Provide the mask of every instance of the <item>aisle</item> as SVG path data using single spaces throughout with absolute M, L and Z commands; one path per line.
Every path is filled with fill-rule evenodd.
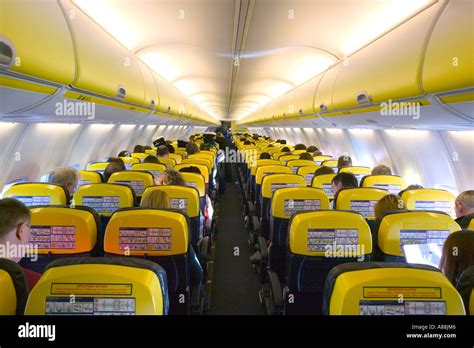
M 225 192 L 220 198 L 220 212 L 217 239 L 215 253 L 210 315 L 263 315 L 264 311 L 258 300 L 258 293 L 260 286 L 256 275 L 249 261 L 250 253 L 248 242 L 248 236 L 244 226 L 241 198 L 237 184 L 227 183 Z M 233 255 L 237 247 L 239 256 Z

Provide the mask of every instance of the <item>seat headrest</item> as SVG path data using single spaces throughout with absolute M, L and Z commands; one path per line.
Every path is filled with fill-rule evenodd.
M 375 219 L 374 208 L 375 204 L 383 197 L 389 193 L 388 191 L 374 188 L 348 188 L 339 190 L 334 198 L 335 205 L 335 209 L 340 210 L 351 210 L 360 213 L 367 219 Z
M 369 225 L 360 214 L 346 211 L 320 210 L 321 211 L 300 212 L 293 215 L 289 224 L 289 237 L 288 241 L 289 251 L 294 254 L 319 257 L 358 257 L 372 253 L 372 239 Z
M 333 268 L 326 278 L 323 301 L 323 314 L 330 315 L 465 315 L 461 297 L 451 283 L 437 268 L 427 265 L 381 262 L 355 262 L 341 264 Z
M 75 206 L 81 205 L 93 208 L 100 216 L 110 216 L 115 211 L 120 208 L 133 207 L 135 200 L 135 195 L 133 189 L 127 185 L 117 184 L 106 183 L 102 184 L 93 184 L 81 186 L 74 195 L 73 202 Z
M 265 166 L 258 167 L 255 174 L 255 180 L 257 185 L 261 185 L 262 183 L 263 178 L 265 175 L 274 174 L 291 174 L 291 170 L 290 168 L 283 165 L 263 165 Z
M 28 296 L 28 285 L 21 267 L 16 262 L 6 259 L 0 258 L 0 286 L 2 294 L 0 297 L 0 315 L 23 315 Z
M 128 171 L 115 172 L 111 175 L 107 183 L 112 183 L 125 185 L 130 186 L 138 197 L 142 195 L 146 188 L 154 185 L 154 176 L 150 173 L 139 171 Z
M 326 195 L 322 189 L 309 187 L 292 187 L 290 188 L 283 188 L 276 190 L 272 197 L 271 210 L 272 210 L 271 215 L 276 218 L 290 219 L 292 215 L 301 211 L 322 210 L 326 210 L 330 209 L 329 205 L 329 201 Z
M 278 189 L 282 188 L 291 187 L 306 187 L 306 183 L 303 177 L 295 174 L 270 174 L 264 176 L 262 182 L 262 188 L 261 193 L 263 198 L 272 198 L 273 193 Z
M 143 199 L 154 191 L 161 191 L 165 192 L 169 197 L 171 201 L 171 208 L 180 210 L 186 214 L 191 218 L 199 216 L 200 210 L 199 192 L 195 187 L 184 186 L 165 185 L 161 186 L 154 186 L 148 187 L 145 191 L 143 195 Z
M 70 199 L 68 191 L 63 186 L 55 184 L 45 183 L 19 183 L 12 186 L 4 193 L 3 198 L 15 198 L 23 203 L 27 206 L 50 205 L 64 205 L 68 204 Z
M 189 239 L 189 222 L 185 214 L 175 210 L 170 210 L 146 208 L 130 208 L 126 209 L 122 209 L 113 214 L 107 226 L 104 241 L 104 252 L 121 256 L 125 254 L 142 256 L 146 255 L 153 256 L 166 256 L 184 254 L 188 251 Z
M 186 185 L 197 189 L 200 197 L 204 197 L 206 195 L 205 184 L 205 179 L 201 174 L 193 173 L 181 172 L 181 174 L 186 183 Z
M 455 196 L 451 193 L 447 191 L 439 189 L 415 189 L 411 190 L 406 190 L 400 195 L 408 210 L 434 210 L 444 212 L 455 218 L 454 206 Z
M 382 189 L 389 191 L 389 193 L 397 195 L 400 191 L 404 190 L 407 186 L 405 180 L 399 176 L 393 175 L 367 175 L 369 176 L 364 176 L 360 182 L 360 187 L 372 187 Z
M 435 243 L 441 247 L 449 234 L 461 229 L 459 225 L 448 215 L 444 213 L 435 211 L 387 211 L 380 216 L 377 220 L 374 227 L 374 232 L 377 236 L 379 249 L 384 255 L 400 256 L 404 256 L 403 249 L 403 245 L 408 244 L 422 244 Z
M 337 174 L 325 174 L 323 175 L 318 175 L 313 177 L 313 180 L 311 186 L 323 189 L 326 194 L 331 200 L 334 196 L 332 188 L 332 180 L 335 176 Z
M 97 241 L 97 236 L 100 231 L 100 226 L 98 216 L 96 212 L 90 208 L 78 206 L 74 208 L 48 206 L 50 207 L 34 207 L 30 209 L 31 213 L 31 235 L 30 244 L 34 246 L 39 254 L 75 254 L 93 251 Z
M 29 315 L 61 314 L 92 315 L 96 314 L 107 315 L 167 315 L 169 306 L 168 287 L 166 273 L 162 267 L 155 263 L 150 261 L 126 257 L 88 258 L 69 258 L 55 260 L 48 265 L 42 277 L 30 294 L 25 313 Z M 74 295 L 74 304 L 70 303 L 70 295 Z

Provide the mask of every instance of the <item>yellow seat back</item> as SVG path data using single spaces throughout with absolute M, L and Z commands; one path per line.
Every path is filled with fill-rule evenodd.
M 401 198 L 405 204 L 407 209 L 412 210 L 433 210 L 445 212 L 454 218 L 455 216 L 454 208 L 455 196 L 451 193 L 447 191 L 438 189 L 416 189 L 412 190 L 407 190 L 402 193 Z
M 130 156 L 134 158 L 136 158 L 140 160 L 140 162 L 143 162 L 144 159 L 149 156 L 149 154 L 145 152 L 146 153 L 131 153 Z
M 374 210 L 375 204 L 383 197 L 389 193 L 388 191 L 374 188 L 349 188 L 347 189 L 343 189 L 338 192 L 335 198 L 335 209 L 340 210 L 351 210 L 360 213 L 367 219 L 375 219 Z
M 276 190 L 272 197 L 271 210 L 271 215 L 275 218 L 289 219 L 294 214 L 301 211 L 318 210 L 325 210 L 329 209 L 329 201 L 326 195 L 322 189 L 307 187 L 291 187 L 289 188 L 283 188 Z
M 343 211 L 327 211 L 300 212 L 294 215 L 290 220 L 288 245 L 291 253 L 301 255 L 317 257 L 360 257 L 364 255 L 368 255 L 372 253 L 372 241 L 370 227 L 362 216 L 356 213 Z
M 73 200 L 73 205 L 84 205 L 92 208 L 102 216 L 110 216 L 115 211 L 120 208 L 133 207 L 135 198 L 133 191 L 129 186 L 107 183 L 102 184 L 93 184 L 81 186 L 74 195 Z
M 461 229 L 459 225 L 448 215 L 440 212 L 414 211 L 404 211 L 400 212 L 390 212 L 381 216 L 378 225 L 378 246 L 381 252 L 385 255 L 403 257 L 403 245 L 408 244 L 423 244 L 434 243 L 441 247 L 448 236 L 452 233 Z
M 322 162 L 321 165 L 324 166 L 332 168 L 336 173 L 338 170 L 337 163 L 339 162 L 336 160 L 326 160 Z
M 197 164 L 204 165 L 208 168 L 209 172 L 212 172 L 212 168 L 213 168 L 211 163 L 208 159 L 202 158 L 198 158 L 196 157 L 192 158 L 191 159 L 189 155 L 188 158 L 182 161 L 182 164 Z
M 144 171 L 148 172 L 152 174 L 155 180 L 157 180 L 160 175 L 167 169 L 166 165 L 162 164 L 152 163 L 138 163 L 140 164 L 136 164 L 132 165 L 131 170 L 134 171 Z
M 193 163 L 182 163 L 177 165 L 176 165 L 174 169 L 178 171 L 179 171 L 184 168 L 195 167 L 196 167 L 200 170 L 201 174 L 204 178 L 205 179 L 205 183 L 207 184 L 209 180 L 209 170 L 207 166 L 205 165 Z
M 288 161 L 292 160 L 296 160 L 299 159 L 299 156 L 290 154 L 286 155 L 280 156 L 279 157 L 278 159 L 281 165 L 286 165 Z
M 328 197 L 330 199 L 334 198 L 334 195 L 332 189 L 332 185 L 331 183 L 336 174 L 323 174 L 325 175 L 321 175 L 315 176 L 313 178 L 312 185 L 310 186 L 323 189 Z
M 169 305 L 166 272 L 158 265 L 150 261 L 130 258 L 69 258 L 55 261 L 51 263 L 29 296 L 25 311 L 25 315 L 166 315 Z
M 80 172 L 79 170 L 80 179 L 77 186 L 78 187 L 88 184 L 97 183 L 102 183 L 102 179 L 101 175 L 97 172 L 93 171 L 89 171 L 81 170 Z
M 158 159 L 160 163 L 161 164 L 165 165 L 168 168 L 174 168 L 176 164 L 176 163 L 175 159 L 172 158 L 160 157 Z
M 286 165 L 292 169 L 293 174 L 297 174 L 298 169 L 305 166 L 313 166 L 315 165 L 314 161 L 309 160 L 305 160 L 296 159 L 292 160 L 287 161 Z
M 28 286 L 22 268 L 15 262 L 8 259 L 0 258 L 0 287 L 1 291 L 0 302 L 0 315 L 4 316 L 9 315 L 23 315 L 24 310 L 28 295 Z
M 322 162 L 333 159 L 332 158 L 332 156 L 328 155 L 321 155 L 317 156 L 313 156 L 313 160 L 315 161 L 316 165 L 322 165 Z
M 206 195 L 205 180 L 205 179 L 201 174 L 193 173 L 182 172 L 181 174 L 183 177 L 186 183 L 186 185 L 197 189 L 200 197 L 204 197 Z
M 64 188 L 60 185 L 45 183 L 20 183 L 12 186 L 6 190 L 3 195 L 4 198 L 14 198 L 22 202 L 27 206 L 48 205 L 64 205 L 68 204 L 67 200 L 68 196 Z
M 321 166 L 311 165 L 306 165 L 308 166 L 303 166 L 298 168 L 296 174 L 297 174 L 305 178 L 305 179 L 307 186 L 311 186 L 314 176 L 315 172 Z
M 180 210 L 185 213 L 191 218 L 198 217 L 200 212 L 200 207 L 199 194 L 198 190 L 192 187 L 184 186 L 179 186 L 168 185 L 164 186 L 152 186 L 147 188 L 143 195 L 143 199 L 152 192 L 157 190 L 166 192 L 169 197 L 171 201 L 171 208 Z
M 272 198 L 273 193 L 278 189 L 282 188 L 291 187 L 306 187 L 306 183 L 303 177 L 295 174 L 273 174 L 269 175 L 264 175 L 262 182 L 261 194 L 263 198 Z
M 101 173 L 102 175 L 103 173 L 108 165 L 109 165 L 109 162 L 93 162 L 87 164 L 86 169 L 88 171 L 96 171 Z
M 97 241 L 98 229 L 97 222 L 93 213 L 87 210 L 62 207 L 38 207 L 36 208 L 31 208 L 31 232 L 30 245 L 34 246 L 39 254 L 74 254 L 90 252 L 94 249 Z
M 173 159 L 173 161 L 174 159 L 176 164 L 180 164 L 183 159 L 183 157 L 180 153 L 176 153 L 176 152 L 174 153 L 169 153 L 169 158 Z
M 214 166 L 214 156 L 210 154 L 201 152 L 194 154 L 188 156 L 187 159 L 203 159 L 208 161 L 212 169 Z
M 140 159 L 139 159 L 135 157 L 118 157 L 122 159 L 125 165 L 126 170 L 130 170 L 130 169 L 133 164 L 141 163 Z
M 288 167 L 281 165 L 263 165 L 265 166 L 258 167 L 255 174 L 255 180 L 257 185 L 261 185 L 262 183 L 263 178 L 265 175 L 281 173 L 282 174 L 291 174 L 291 169 Z
M 123 171 L 114 173 L 109 177 L 108 183 L 112 183 L 126 185 L 131 187 L 134 191 L 137 197 L 141 197 L 145 189 L 150 186 L 154 186 L 154 176 L 150 173 L 138 171 Z
M 423 265 L 412 265 L 401 263 L 388 263 L 357 262 L 337 266 L 331 270 L 326 279 L 325 291 L 323 305 L 323 314 L 336 315 L 464 315 L 465 313 L 461 297 L 447 278 L 436 268 Z
M 258 159 L 252 163 L 250 167 L 252 176 L 255 176 L 257 168 L 268 165 L 280 165 L 279 161 L 275 160 L 267 159 Z
M 407 187 L 405 180 L 399 176 L 391 175 L 370 175 L 363 177 L 360 183 L 360 187 L 371 187 L 388 190 L 392 194 L 398 195 L 399 192 Z

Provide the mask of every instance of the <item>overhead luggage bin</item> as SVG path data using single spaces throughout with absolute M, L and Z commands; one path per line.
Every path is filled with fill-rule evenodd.
M 321 112 L 323 113 L 329 111 L 334 110 L 332 98 L 333 98 L 333 92 L 337 77 L 343 65 L 341 64 L 337 64 L 328 70 L 322 75 L 317 87 L 315 94 L 314 101 L 314 108 L 317 112 Z
M 11 47 L 11 66 L 7 69 L 14 72 L 68 86 L 74 79 L 75 71 L 74 50 L 67 23 L 58 1 L 48 1 L 34 2 L 26 0 L 16 0 L 14 1 L 1 1 L 0 19 L 1 27 L 0 42 Z
M 420 85 L 420 71 L 424 50 L 424 44 L 429 36 L 433 21 L 443 4 L 436 4 L 417 15 L 346 59 L 341 65 L 340 71 L 336 80 L 332 97 L 332 107 L 336 109 L 357 108 L 392 100 L 421 96 L 423 91 Z M 403 47 L 403 51 L 399 52 L 400 48 Z
M 139 66 L 134 54 L 121 45 L 76 6 L 69 2 L 63 1 L 62 5 L 65 13 L 70 14 L 66 17 L 74 44 L 77 68 L 75 81 L 70 85 L 75 88 L 122 101 L 142 105 L 144 101 L 144 87 Z
M 448 91 L 460 90 L 474 87 L 474 64 L 473 53 L 474 37 L 472 32 L 474 16 L 472 12 L 472 3 L 469 1 L 452 1 L 447 3 L 433 30 L 427 46 L 422 74 L 422 79 L 423 89 L 428 93 L 433 94 Z
M 139 59 L 137 59 L 137 63 L 140 69 L 143 81 L 144 87 L 144 98 L 143 107 L 149 108 L 153 110 L 158 107 L 159 103 L 159 92 L 152 74 L 151 70 Z

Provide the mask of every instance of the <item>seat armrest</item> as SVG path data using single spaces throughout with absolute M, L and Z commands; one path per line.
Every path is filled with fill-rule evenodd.
M 275 272 L 270 269 L 267 269 L 267 273 L 270 289 L 272 305 L 272 314 L 283 314 L 284 308 L 284 302 L 282 288 L 278 276 Z
M 203 293 L 202 286 L 200 283 L 199 285 L 191 287 L 190 292 L 191 310 L 191 314 L 194 315 L 202 315 L 203 305 L 203 300 L 204 298 Z

